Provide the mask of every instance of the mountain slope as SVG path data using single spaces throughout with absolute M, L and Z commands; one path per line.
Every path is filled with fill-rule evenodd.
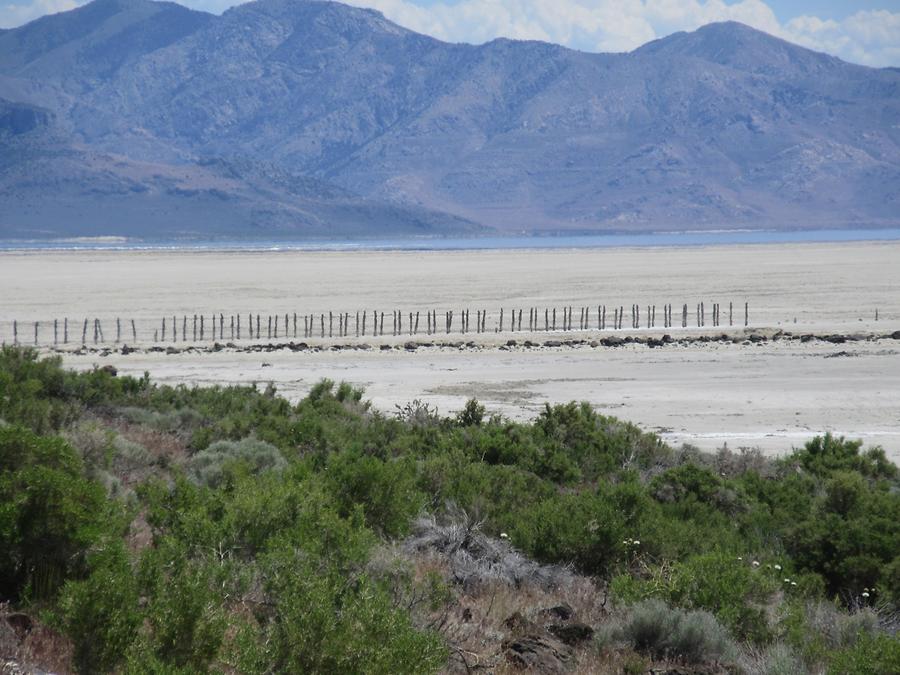
M 891 226 L 900 224 L 900 77 L 898 69 L 870 69 L 807 50 L 736 23 L 715 24 L 655 41 L 629 54 L 587 54 L 544 43 L 497 40 L 480 46 L 447 44 L 396 26 L 374 11 L 311 0 L 260 0 L 233 8 L 218 17 L 146 0 L 97 0 L 89 5 L 0 34 L 0 98 L 50 116 L 53 132 L 30 132 L 46 148 L 60 142 L 146 165 L 189 166 L 215 158 L 271 164 L 292 175 L 306 175 L 356 194 L 358 202 L 406 210 L 410 214 L 445 212 L 470 221 L 513 230 L 653 230 L 698 228 Z M 437 215 L 431 232 L 454 222 L 463 230 L 472 226 Z M 265 202 L 268 192 L 257 184 L 251 191 Z M 331 223 L 333 233 L 343 231 L 339 218 Z M 0 235 L 10 220 L 0 215 Z

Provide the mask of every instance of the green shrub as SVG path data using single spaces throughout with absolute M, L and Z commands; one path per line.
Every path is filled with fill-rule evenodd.
M 655 568 L 649 578 L 640 579 L 624 574 L 615 577 L 611 585 L 612 594 L 619 602 L 633 602 L 649 598 L 657 598 L 686 609 L 702 609 L 710 612 L 739 638 L 761 642 L 769 638 L 769 632 L 765 616 L 760 606 L 776 591 L 776 584 L 772 578 L 727 554 L 712 553 L 691 557 L 673 564 Z
M 831 675 L 878 675 L 900 672 L 900 637 L 883 633 L 863 635 L 851 648 L 839 651 L 833 654 L 827 672 Z
M 100 485 L 83 477 L 83 465 L 76 452 L 60 438 L 40 437 L 20 427 L 1 427 L 0 432 L 0 551 L 0 597 L 19 598 L 24 593 L 35 599 L 52 598 L 66 579 L 84 576 L 87 551 L 117 522 Z
M 784 460 L 786 464 L 796 464 L 815 475 L 826 476 L 836 471 L 854 471 L 872 479 L 895 479 L 898 475 L 898 468 L 887 459 L 883 449 L 875 447 L 862 452 L 862 441 L 853 441 L 827 433 L 823 436 L 818 436 L 807 442 L 803 448 L 796 451 Z
M 64 625 L 74 647 L 74 662 L 79 673 L 112 672 L 120 662 L 136 636 L 141 618 L 136 580 L 122 542 L 116 541 L 108 544 L 89 555 L 90 574 L 84 581 L 69 581 L 62 591 L 61 604 Z
M 582 572 L 592 575 L 605 575 L 625 554 L 623 540 L 630 534 L 625 528 L 622 515 L 610 501 L 600 496 L 587 493 L 572 493 L 550 497 L 519 513 L 511 534 L 518 547 L 540 561 L 551 563 L 571 563 Z
M 440 668 L 446 661 L 446 650 L 439 635 L 415 631 L 407 614 L 394 608 L 388 596 L 364 576 L 356 577 L 352 583 L 332 568 L 310 565 L 307 561 L 287 549 L 280 549 L 268 557 L 265 563 L 269 594 L 275 601 L 276 616 L 268 634 L 274 672 L 335 673 L 430 673 Z
M 416 466 L 410 457 L 385 462 L 377 457 L 348 451 L 333 454 L 328 458 L 325 475 L 327 483 L 342 516 L 348 516 L 357 508 L 361 509 L 370 528 L 386 536 L 393 537 L 403 534 L 408 530 L 411 519 L 418 513 L 424 504 L 425 496 L 416 489 Z

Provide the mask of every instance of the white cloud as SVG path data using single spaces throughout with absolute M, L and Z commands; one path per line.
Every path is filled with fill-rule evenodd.
M 351 4 L 378 9 L 390 19 L 409 28 L 447 41 L 481 43 L 499 37 L 550 41 L 589 51 L 628 51 L 656 38 L 682 30 L 692 30 L 714 21 L 735 20 L 816 50 L 827 52 L 853 62 L 876 66 L 900 65 L 900 13 L 883 10 L 860 11 L 841 21 L 826 20 L 813 16 L 799 16 L 782 24 L 764 0 L 556 0 L 443 0 L 424 8 L 413 0 L 343 0 Z M 20 3 L 0 5 L 0 27 L 19 25 L 44 14 L 61 11 L 82 4 L 84 0 L 25 0 Z M 233 0 L 183 0 L 183 4 L 194 8 L 218 13 L 237 3 Z
M 0 5 L 0 28 L 9 28 L 21 25 L 47 14 L 52 14 L 72 9 L 84 3 L 84 0 L 79 1 L 73 0 L 33 0 L 29 2 Z
M 590 51 L 628 51 L 656 38 L 683 30 L 693 30 L 710 22 L 734 20 L 819 51 L 831 53 L 850 61 L 876 66 L 900 65 L 900 13 L 883 10 L 861 11 L 841 21 L 825 20 L 812 16 L 801 16 L 782 24 L 764 0 L 743 0 L 727 3 L 722 0 L 463 0 L 440 2 L 425 8 L 410 0 L 345 0 L 351 4 L 376 8 L 401 25 L 448 41 L 480 43 L 498 37 L 547 40 Z
M 858 11 L 842 21 L 822 20 L 813 16 L 799 16 L 786 23 L 784 30 L 784 37 L 792 41 L 810 48 L 834 54 L 849 61 L 875 66 L 900 66 L 900 14 L 884 10 Z

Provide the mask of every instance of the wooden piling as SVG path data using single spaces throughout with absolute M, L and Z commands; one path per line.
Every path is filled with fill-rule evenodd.
M 66 316 L 64 319 L 64 344 L 68 344 L 68 320 Z
M 745 316 L 744 323 L 745 327 L 748 326 L 749 322 L 749 303 L 745 301 Z
M 137 342 L 135 321 L 132 318 L 130 321 L 132 329 L 133 338 L 133 342 L 136 343 Z
M 54 345 L 58 345 L 58 320 L 54 318 Z

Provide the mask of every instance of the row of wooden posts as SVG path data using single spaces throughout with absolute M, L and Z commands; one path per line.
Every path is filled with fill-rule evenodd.
M 241 339 L 244 334 L 250 339 L 273 339 L 283 338 L 346 337 L 352 332 L 357 336 L 385 336 L 385 312 L 362 310 L 352 315 L 347 312 L 338 313 L 254 315 L 202 315 L 165 317 L 153 331 L 153 342 L 195 341 Z M 573 306 L 563 307 L 559 316 L 556 308 L 529 308 L 526 321 L 523 309 L 500 310 L 493 328 L 493 332 L 522 332 L 623 329 L 626 314 L 624 306 L 612 307 L 611 325 L 607 325 L 607 305 L 592 307 L 579 307 L 577 323 Z M 461 334 L 487 332 L 487 310 L 477 310 L 473 330 L 469 309 L 460 312 L 428 310 L 421 326 L 426 335 L 457 332 Z M 390 335 L 420 335 L 420 313 L 394 310 L 391 314 Z M 630 325 L 632 329 L 657 327 L 656 305 L 648 305 L 644 314 L 640 305 L 635 304 L 630 307 Z M 102 321 L 95 319 L 85 319 L 81 325 L 80 344 L 105 343 Z M 138 341 L 137 327 L 133 318 L 127 323 L 115 318 L 115 343 L 127 340 Z M 52 321 L 53 344 L 70 344 L 70 325 L 67 319 Z M 662 328 L 670 328 L 676 326 L 673 304 L 662 305 Z M 706 327 L 706 305 L 701 302 L 696 305 L 696 327 Z M 719 303 L 712 303 L 712 327 L 724 325 Z M 681 328 L 687 328 L 689 321 L 688 305 L 683 303 L 679 316 Z M 41 322 L 33 322 L 33 341 L 36 346 L 40 343 Z M 20 344 L 19 323 L 13 320 L 13 344 Z M 729 326 L 734 326 L 734 305 L 729 302 L 727 320 Z M 743 325 L 749 325 L 749 304 L 744 302 Z

